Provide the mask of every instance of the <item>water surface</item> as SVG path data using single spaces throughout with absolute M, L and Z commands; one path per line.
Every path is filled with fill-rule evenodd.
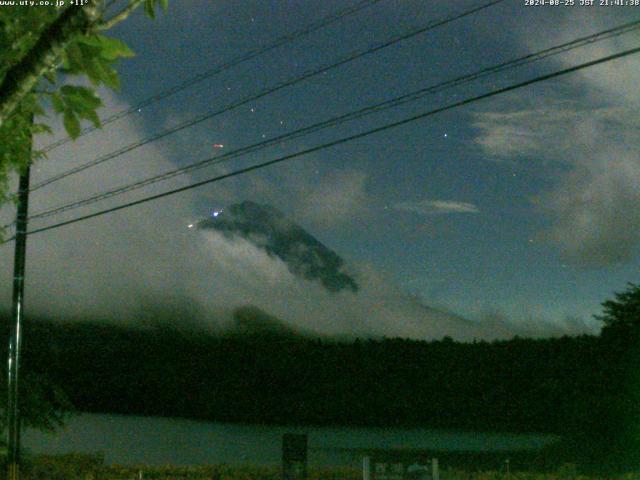
M 478 451 L 500 451 L 537 448 L 554 441 L 557 437 L 547 435 L 486 433 L 417 429 L 338 427 L 296 427 L 243 425 L 195 421 L 183 419 L 94 414 L 82 414 L 70 418 L 65 430 L 51 434 L 27 430 L 23 436 L 23 446 L 29 452 L 55 454 L 73 452 L 93 453 L 104 452 L 106 462 L 127 465 L 145 464 L 150 465 L 195 465 L 225 463 L 232 464 L 277 465 L 281 459 L 281 440 L 284 433 L 307 433 L 309 441 L 309 465 L 359 466 L 362 454 L 357 449 L 403 448 Z

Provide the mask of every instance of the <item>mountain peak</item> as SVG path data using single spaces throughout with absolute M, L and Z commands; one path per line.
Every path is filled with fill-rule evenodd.
M 319 280 L 328 291 L 336 292 L 346 289 L 356 292 L 359 287 L 352 277 L 343 272 L 344 260 L 334 252 L 274 207 L 249 201 L 243 201 L 216 212 L 209 218 L 198 223 L 198 228 L 202 230 L 215 230 L 229 237 L 241 237 L 283 261 L 291 272 L 308 280 Z

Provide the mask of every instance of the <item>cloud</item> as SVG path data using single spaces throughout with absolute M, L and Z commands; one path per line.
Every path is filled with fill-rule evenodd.
M 506 158 L 525 161 L 537 160 L 554 172 L 548 179 L 551 186 L 529 200 L 553 221 L 544 235 L 556 244 L 565 259 L 581 266 L 596 267 L 628 261 L 633 256 L 640 237 L 640 159 L 637 154 L 640 148 L 637 132 L 640 125 L 640 115 L 635 107 L 575 108 L 571 111 L 565 106 L 554 108 L 549 106 L 537 107 L 527 105 L 518 112 L 478 113 L 474 126 L 479 130 L 477 141 L 488 155 L 501 159 Z M 517 135 L 506 134 L 507 131 L 521 133 Z M 548 97 L 546 103 L 554 103 Z
M 529 200 L 551 221 L 543 235 L 554 243 L 566 260 L 583 267 L 601 267 L 626 262 L 633 258 L 640 241 L 640 138 L 637 134 L 640 124 L 640 104 L 635 86 L 640 82 L 640 61 L 635 56 L 581 71 L 569 78 L 569 88 L 563 87 L 552 93 L 548 90 L 537 90 L 535 95 L 511 96 L 492 110 L 474 114 L 473 125 L 477 132 L 475 141 L 490 159 L 537 163 L 546 168 L 546 187 Z M 583 49 L 566 53 L 558 62 L 562 68 L 616 52 L 631 46 L 633 39 L 628 35 Z M 565 26 L 568 37 L 577 37 L 587 31 L 596 31 L 604 28 L 598 19 L 583 17 L 567 22 Z M 528 36 L 522 40 L 533 52 L 545 46 Z M 556 30 L 564 25 L 553 25 Z
M 350 225 L 353 220 L 361 221 L 369 215 L 373 201 L 366 188 L 368 175 L 360 170 L 348 168 L 338 169 L 324 165 L 322 159 L 311 156 L 298 162 L 280 164 L 277 169 L 270 170 L 264 175 L 249 175 L 236 181 L 236 189 L 247 193 L 238 200 L 248 199 L 276 206 L 304 226 L 318 231 L 335 230 Z M 300 150 L 305 147 L 300 147 L 295 150 Z
M 541 166 L 547 166 L 556 175 L 547 179 L 551 186 L 530 199 L 533 203 L 553 221 L 544 235 L 556 244 L 565 259 L 584 266 L 602 266 L 626 261 L 632 258 L 640 239 L 640 162 L 638 155 L 640 143 L 637 133 L 640 122 L 640 115 L 635 107 L 577 108 L 572 111 L 564 107 L 553 109 L 551 101 L 547 99 L 548 107 L 533 107 L 526 105 L 516 115 L 511 112 L 478 114 L 474 125 L 479 131 L 478 142 L 490 157 L 539 161 Z M 513 135 L 508 132 L 523 132 L 523 135 Z
M 283 262 L 247 240 L 189 228 L 189 224 L 203 217 L 202 198 L 219 206 L 238 199 L 279 200 L 274 206 L 294 204 L 293 213 L 316 223 L 353 217 L 366 209 L 366 176 L 354 169 L 320 177 L 308 167 L 318 165 L 312 159 L 298 170 L 293 166 L 232 181 L 219 183 L 29 237 L 27 261 L 26 312 L 55 318 L 104 320 L 118 323 L 167 322 L 215 330 L 231 320 L 232 311 L 241 306 L 252 305 L 300 329 L 326 335 L 397 336 L 427 339 L 448 335 L 459 340 L 493 336 L 477 324 L 447 313 L 426 307 L 390 283 L 371 266 L 347 263 L 348 273 L 354 276 L 359 286 L 357 294 L 348 290 L 330 292 L 317 281 L 306 280 L 292 273 Z M 100 191 L 175 168 L 174 153 L 163 145 L 152 143 L 125 156 L 57 182 L 32 194 L 32 213 Z M 104 132 L 95 132 L 55 152 L 34 168 L 34 183 L 143 136 L 144 132 L 137 120 L 128 117 L 112 125 Z M 190 183 L 193 177 L 181 177 L 56 217 L 57 221 Z M 11 254 L 5 254 L 0 265 L 0 304 L 9 307 L 11 294 Z M 117 109 L 127 107 L 116 97 L 105 93 L 105 103 Z M 54 219 L 33 222 L 32 227 L 47 225 Z M 262 194 L 253 190 L 256 185 L 262 185 Z M 5 208 L 5 217 L 11 217 L 11 208 Z
M 557 243 L 565 257 L 584 266 L 605 266 L 630 260 L 633 256 L 640 239 L 640 160 L 637 155 L 638 150 L 627 147 L 608 147 L 605 152 L 595 152 L 589 157 L 590 161 L 575 165 L 570 173 L 565 174 L 554 189 L 541 193 L 534 201 L 555 220 L 546 233 L 549 238 Z
M 334 229 L 343 227 L 355 219 L 361 219 L 366 216 L 372 201 L 366 187 L 368 174 L 357 168 L 329 165 L 323 154 L 316 153 L 304 156 L 252 174 L 236 177 L 231 181 L 216 185 L 216 188 L 225 188 L 224 205 L 248 199 L 276 206 L 305 226 L 323 229 Z M 211 155 L 211 130 L 203 129 L 189 129 L 166 145 L 173 157 L 179 158 L 181 163 L 201 160 L 202 156 Z M 229 173 L 238 168 L 259 163 L 308 148 L 304 143 L 297 142 L 291 145 L 279 145 L 217 165 L 215 172 Z M 241 141 L 236 141 L 232 134 L 217 131 L 213 137 L 225 144 L 225 153 L 244 146 Z M 183 122 L 186 116 L 173 115 L 165 123 L 167 127 Z M 193 175 L 199 179 L 210 177 L 212 170 L 208 167 Z M 199 150 L 194 154 L 193 149 Z
M 348 273 L 355 278 L 359 286 L 357 294 L 348 289 L 337 292 L 330 292 L 318 281 L 308 281 L 292 273 L 285 263 L 246 240 L 237 237 L 228 238 L 215 231 L 203 231 L 196 233 L 205 241 L 199 244 L 212 263 L 198 265 L 200 270 L 194 272 L 194 279 L 210 276 L 211 267 L 215 266 L 217 277 L 208 281 L 215 295 L 196 284 L 192 284 L 189 289 L 192 293 L 197 292 L 194 299 L 207 308 L 219 309 L 223 306 L 252 305 L 284 321 L 290 326 L 324 335 L 375 336 L 426 338 L 440 338 L 445 335 L 464 340 L 489 337 L 493 334 L 479 325 L 456 316 L 426 307 L 388 282 L 372 266 L 348 264 Z
M 394 204 L 393 208 L 397 210 L 414 213 L 427 216 L 434 215 L 456 213 L 479 213 L 479 209 L 475 205 L 470 203 L 444 200 L 433 200 L 423 199 L 423 200 L 412 202 L 399 202 Z
M 554 101 L 547 100 L 548 105 L 539 107 L 540 99 L 537 99 L 538 106 L 532 108 L 528 104 L 520 105 L 520 109 L 508 111 L 495 111 L 476 113 L 472 121 L 472 127 L 478 131 L 475 141 L 492 160 L 502 160 L 517 157 L 539 157 L 546 152 L 553 152 L 555 156 L 560 152 L 566 153 L 572 146 L 572 137 L 556 134 L 566 129 L 566 125 L 581 117 L 580 112 L 568 106 L 563 107 Z
M 301 222 L 316 225 L 322 225 L 343 224 L 347 221 L 361 215 L 369 203 L 369 199 L 365 189 L 367 175 L 361 171 L 353 170 L 346 170 L 338 173 L 328 173 L 313 184 L 305 186 L 306 193 L 297 207 L 294 214 Z
M 570 316 L 563 319 L 555 319 L 552 321 L 541 318 L 536 318 L 532 315 L 528 314 L 512 315 L 507 315 L 501 312 L 499 308 L 491 308 L 481 314 L 479 322 L 488 330 L 494 332 L 496 337 L 506 338 L 513 337 L 515 334 L 522 337 L 531 338 L 540 338 L 559 337 L 567 335 L 584 334 L 598 335 L 601 326 L 590 320 L 586 320 Z

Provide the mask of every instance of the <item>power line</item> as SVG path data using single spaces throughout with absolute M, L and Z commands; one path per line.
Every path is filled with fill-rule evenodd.
M 463 106 L 488 98 L 505 93 L 547 80 L 558 77 L 640 52 L 640 47 L 637 47 L 561 70 L 476 96 L 416 115 L 360 133 L 329 142 L 265 162 L 257 164 L 165 192 L 140 199 L 79 217 L 44 227 L 28 232 L 29 235 L 47 231 L 121 210 L 162 198 L 205 185 L 247 173 L 331 147 L 345 143 L 420 120 L 439 113 Z M 11 238 L 2 243 L 14 240 Z
M 431 22 L 424 26 L 413 29 L 406 33 L 398 35 L 365 50 L 353 53 L 332 64 L 320 67 L 284 81 L 274 86 L 243 98 L 217 110 L 193 118 L 175 126 L 133 143 L 120 149 L 51 177 L 33 186 L 31 190 L 32 192 L 52 183 L 117 157 L 152 142 L 184 129 L 190 127 L 221 114 L 230 111 L 283 89 L 296 84 L 383 49 L 390 46 L 446 24 L 473 14 L 500 3 L 506 0 L 492 0 L 490 2 L 455 15 Z
M 100 121 L 102 126 L 112 123 L 154 103 L 169 97 L 233 67 L 301 38 L 358 12 L 383 0 L 363 0 L 356 4 L 324 17 L 318 21 L 310 24 L 304 28 L 287 34 L 277 38 L 272 42 L 249 51 L 211 69 L 194 76 L 182 82 L 143 100 L 134 106 L 118 112 Z M 46 153 L 71 141 L 71 137 L 65 137 L 46 146 L 43 150 Z M 89 126 L 80 131 L 80 137 L 100 127 Z
M 490 75 L 527 64 L 581 47 L 585 45 L 624 34 L 640 28 L 640 20 L 612 28 L 583 37 L 490 67 L 434 85 L 370 106 L 354 111 L 284 134 L 210 158 L 129 184 L 80 200 L 33 214 L 29 219 L 33 220 L 47 217 L 104 200 L 202 168 L 220 163 L 250 153 L 333 126 L 352 120 L 357 119 L 411 102 L 452 87 L 459 86 Z

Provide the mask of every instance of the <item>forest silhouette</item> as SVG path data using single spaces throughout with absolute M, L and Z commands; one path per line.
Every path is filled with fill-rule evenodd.
M 215 421 L 275 424 L 406 426 L 463 430 L 555 433 L 562 437 L 561 453 L 566 459 L 587 464 L 605 463 L 631 467 L 639 465 L 638 429 L 640 416 L 638 358 L 638 287 L 631 283 L 628 290 L 603 304 L 603 329 L 600 335 L 537 339 L 515 337 L 509 340 L 460 343 L 446 337 L 433 342 L 397 338 L 337 340 L 306 337 L 289 330 L 264 328 L 220 335 L 170 327 L 126 328 L 98 322 L 67 322 L 31 319 L 25 326 L 23 371 L 28 378 L 44 379 L 51 388 L 38 388 L 39 400 L 59 401 L 60 390 L 76 411 L 179 417 Z M 253 310 L 245 310 L 242 324 L 246 327 Z M 29 379 L 24 396 L 29 397 Z

